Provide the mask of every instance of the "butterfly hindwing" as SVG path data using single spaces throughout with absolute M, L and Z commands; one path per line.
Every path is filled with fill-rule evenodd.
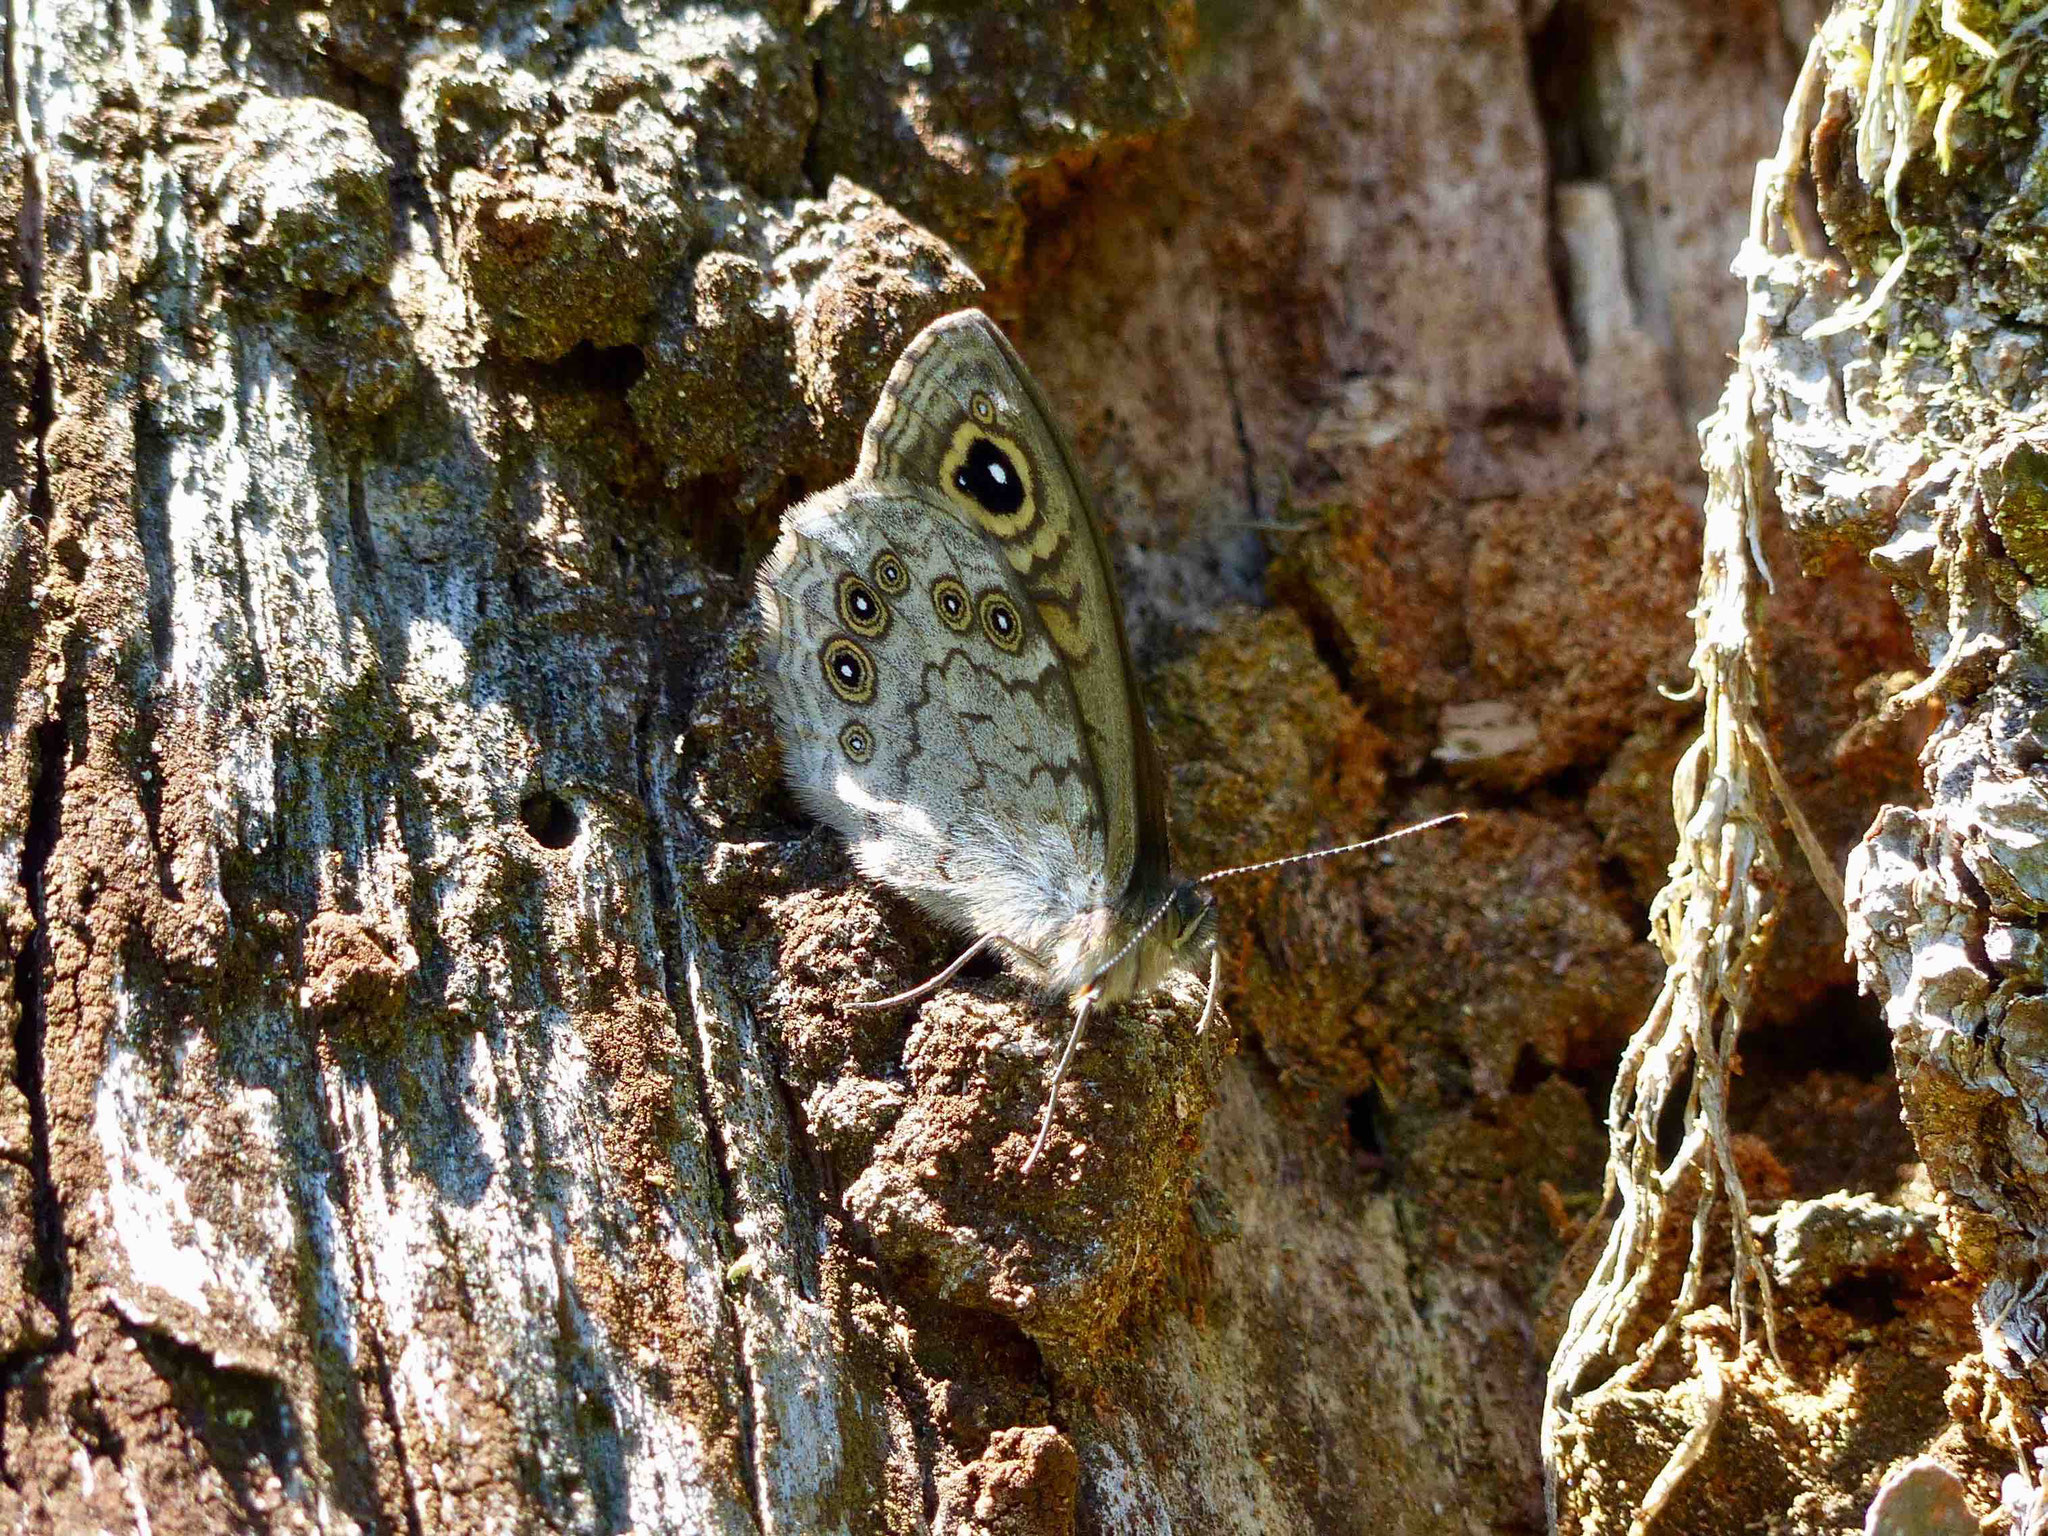
M 1064 664 L 1015 577 L 982 536 L 926 497 L 869 488 L 854 479 L 794 508 L 759 580 L 765 647 L 789 778 L 807 808 L 846 837 L 865 873 L 904 891 L 943 919 L 1035 950 L 1075 914 L 1108 900 L 1100 790 Z

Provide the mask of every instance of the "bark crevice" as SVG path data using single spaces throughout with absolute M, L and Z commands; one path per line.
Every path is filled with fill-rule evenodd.
M 347 499 L 350 534 L 366 574 L 374 579 L 378 570 L 378 559 L 373 532 L 368 514 L 365 484 L 360 460 L 350 463 L 347 481 Z
M 1257 477 L 1257 458 L 1248 423 L 1235 364 L 1229 342 L 1227 315 L 1219 313 L 1215 327 L 1215 342 L 1218 360 L 1228 400 L 1232 428 L 1241 460 L 1247 516 L 1254 524 L 1261 518 L 1261 511 Z
M 0 1428 L 4 1428 L 4 1411 L 18 1385 L 43 1362 L 74 1348 L 62 1210 L 52 1174 L 50 1123 L 44 1079 L 45 990 L 49 958 L 47 930 L 46 872 L 59 836 L 67 747 L 63 714 L 38 726 L 34 734 L 37 768 L 19 878 L 32 921 L 14 958 L 13 990 L 16 1009 L 14 1048 L 15 1085 L 26 1099 L 30 1130 L 29 1164 L 34 1263 L 30 1289 L 55 1320 L 55 1338 L 35 1340 L 0 1361 Z M 19 1488 L 18 1475 L 7 1464 L 4 1442 L 0 1442 L 0 1482 Z
M 747 1246 L 736 1226 L 739 1198 L 729 1165 L 726 1131 L 709 1086 L 714 1068 L 697 1028 L 685 1026 L 695 1013 L 684 977 L 687 970 L 676 908 L 677 888 L 662 838 L 662 819 L 653 786 L 653 711 L 643 711 L 635 722 L 635 764 L 638 798 L 645 825 L 645 854 L 661 968 L 661 984 L 679 1036 L 688 1050 L 698 1111 L 704 1125 L 718 1221 L 716 1232 L 721 1265 L 732 1265 Z M 754 1407 L 759 1389 L 749 1352 L 742 1344 L 733 1350 L 731 1362 L 741 1385 L 734 1405 L 740 1444 L 739 1464 L 749 1509 L 758 1527 L 765 1521 L 760 1450 Z M 737 1344 L 744 1339 L 744 1323 L 728 1289 L 720 1289 L 721 1324 Z
M 31 1130 L 31 1170 L 37 1264 L 36 1291 L 58 1321 L 58 1350 L 69 1348 L 71 1333 L 62 1210 L 52 1177 L 49 1115 L 44 1085 L 45 982 L 50 962 L 47 909 L 46 872 L 60 833 L 68 745 L 66 719 L 61 715 L 36 728 L 37 768 L 23 859 L 21 881 L 33 924 L 15 959 L 15 998 L 18 1010 L 15 1045 L 16 1083 L 28 1102 Z

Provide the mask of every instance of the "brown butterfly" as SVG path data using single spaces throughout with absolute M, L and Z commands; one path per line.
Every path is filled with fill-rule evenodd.
M 1149 992 L 1174 968 L 1209 973 L 1199 1033 L 1215 1014 L 1220 964 L 1212 883 L 1232 876 L 1357 850 L 1463 817 L 1457 812 L 1361 842 L 1182 879 L 1172 869 L 1164 774 L 1139 695 L 1103 532 L 1069 441 L 1010 343 L 980 311 L 934 321 L 909 344 L 885 385 L 852 476 L 793 507 L 756 583 L 764 652 L 789 779 L 804 805 L 847 839 L 859 868 L 975 938 L 968 950 L 920 987 L 860 1007 L 899 1007 L 929 994 L 990 946 L 1020 975 L 1071 1005 L 1074 1023 L 1056 1065 L 1026 1174 L 1044 1151 L 1060 1085 L 1092 1010 Z

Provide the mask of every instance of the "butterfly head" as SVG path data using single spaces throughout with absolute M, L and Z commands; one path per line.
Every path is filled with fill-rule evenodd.
M 1215 899 L 1196 881 L 1181 881 L 1165 896 L 1132 909 L 1135 927 L 1123 929 L 1126 937 L 1110 958 L 1089 972 L 1079 991 L 1088 991 L 1107 1003 L 1150 992 L 1170 972 L 1179 968 L 1202 973 L 1215 947 L 1217 922 Z
M 1216 900 L 1208 891 L 1194 881 L 1183 881 L 1175 888 L 1169 900 L 1167 913 L 1160 926 L 1169 948 L 1173 966 L 1199 970 L 1215 945 L 1218 921 Z

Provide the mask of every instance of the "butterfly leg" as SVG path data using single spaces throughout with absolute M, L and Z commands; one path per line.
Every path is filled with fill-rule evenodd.
M 1076 1007 L 1073 1026 L 1053 1074 L 1037 1138 L 1020 1171 L 1022 1175 L 1028 1176 L 1045 1146 L 1054 1120 L 1058 1089 L 1083 1033 L 1092 1008 L 1096 1000 L 1096 992 L 1090 991 L 1082 994 Z
M 1198 1036 L 1204 1033 L 1217 1012 L 1220 977 L 1220 947 L 1212 948 L 1207 991 L 1204 1007 L 1195 1031 Z
M 981 938 L 933 977 L 903 992 L 879 1000 L 847 1003 L 842 1006 L 849 1011 L 878 1011 L 898 1007 L 920 1000 L 948 982 L 964 967 L 995 940 L 995 936 L 988 935 Z

